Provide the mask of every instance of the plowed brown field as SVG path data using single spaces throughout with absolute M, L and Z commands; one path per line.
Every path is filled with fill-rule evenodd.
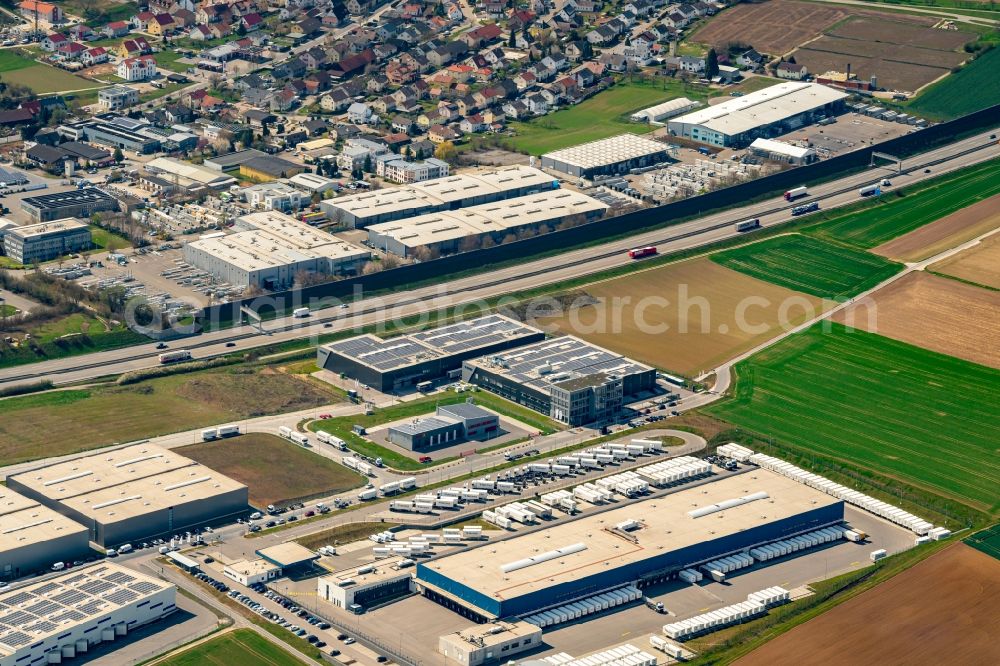
M 872 252 L 899 261 L 919 261 L 979 236 L 1000 225 L 1000 194 L 974 204 L 873 248 Z
M 911 15 L 878 13 L 854 7 L 823 5 L 787 0 L 771 0 L 763 3 L 741 4 L 724 11 L 710 20 L 690 37 L 691 41 L 724 49 L 730 43 L 750 44 L 760 52 L 776 55 L 788 53 L 797 46 L 817 37 L 830 27 L 851 16 L 876 16 L 914 24 L 918 26 L 933 25 L 935 18 Z
M 1000 562 L 959 542 L 899 575 L 775 639 L 736 662 L 737 666 L 871 666 L 909 666 L 947 664 L 981 666 L 1000 663 L 1000 588 Z
M 538 322 L 663 369 L 689 375 L 709 369 L 779 334 L 785 325 L 792 326 L 820 313 L 823 305 L 820 299 L 763 281 L 724 267 L 706 258 L 668 265 L 587 286 L 582 289 L 600 302 L 572 309 L 560 317 L 544 319 Z
M 931 270 L 979 284 L 1000 289 L 1000 234 L 995 234 L 978 245 L 931 266 Z
M 992 367 L 1000 368 L 1000 293 L 923 272 L 914 272 L 873 294 L 870 298 L 833 315 L 836 321 L 928 349 Z

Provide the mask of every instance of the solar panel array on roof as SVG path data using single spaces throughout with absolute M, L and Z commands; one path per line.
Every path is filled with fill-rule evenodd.
M 504 369 L 504 373 L 523 384 L 540 387 L 599 373 L 622 376 L 651 369 L 620 355 L 571 336 L 563 336 L 512 350 L 494 356 L 489 360 Z
M 169 585 L 116 566 L 96 565 L 77 572 L 0 595 L 0 645 L 15 649 L 65 629 L 66 622 L 80 622 L 113 609 L 124 607 L 142 597 L 167 589 Z
M 406 366 L 420 361 L 487 347 L 510 339 L 539 333 L 536 329 L 500 315 L 493 314 L 425 331 L 383 340 L 375 336 L 367 335 L 328 344 L 327 348 L 375 369 L 383 371 Z

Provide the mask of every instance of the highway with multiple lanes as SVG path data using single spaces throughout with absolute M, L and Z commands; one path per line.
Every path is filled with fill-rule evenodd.
M 791 207 L 816 200 L 824 211 L 858 201 L 858 188 L 883 177 L 892 178 L 891 190 L 920 182 L 938 175 L 1000 156 L 1000 145 L 985 132 L 905 160 L 902 174 L 883 169 L 869 170 L 810 187 L 810 195 L 791 204 L 779 196 L 736 209 L 727 210 L 679 224 L 659 228 L 622 239 L 427 286 L 356 300 L 341 307 L 337 304 L 315 311 L 307 320 L 284 317 L 263 323 L 263 332 L 248 324 L 206 333 L 172 343 L 172 348 L 188 348 L 196 359 L 207 358 L 236 350 L 245 350 L 286 341 L 315 339 L 324 334 L 347 330 L 360 330 L 365 326 L 468 304 L 474 306 L 515 292 L 569 280 L 628 263 L 627 249 L 638 246 L 656 245 L 662 254 L 688 250 L 738 236 L 733 224 L 741 220 L 757 217 L 765 229 L 789 222 Z M 157 351 L 153 342 L 124 348 L 0 369 L 0 387 L 48 380 L 61 385 L 158 365 Z

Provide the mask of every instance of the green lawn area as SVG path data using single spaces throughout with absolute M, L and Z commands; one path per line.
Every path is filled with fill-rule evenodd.
M 164 87 L 160 89 L 154 89 L 146 92 L 140 93 L 140 103 L 146 103 L 174 93 L 186 84 L 174 83 L 164 84 Z
M 258 508 L 297 500 L 304 501 L 312 498 L 334 494 L 365 485 L 367 479 L 331 459 L 319 456 L 285 439 L 265 433 L 249 433 L 240 436 L 211 442 L 205 442 L 176 449 L 179 454 L 191 458 L 248 486 L 251 504 Z M 309 474 L 301 473 L 308 468 Z
M 131 246 L 129 240 L 122 236 L 94 225 L 89 225 L 91 233 L 92 243 L 96 249 L 105 249 L 109 247 L 109 243 L 113 240 L 118 250 Z
M 17 268 L 21 267 L 21 264 L 9 257 L 4 256 L 0 256 L 0 268 Z
M 654 128 L 648 125 L 629 122 L 628 117 L 631 113 L 673 98 L 684 96 L 694 99 L 705 99 L 705 88 L 697 86 L 686 86 L 681 82 L 671 78 L 655 84 L 620 83 L 575 106 L 530 121 L 510 123 L 517 135 L 511 141 L 516 148 L 534 155 L 539 155 L 554 150 L 627 132 L 638 134 L 647 133 Z
M 148 342 L 148 338 L 132 331 L 121 325 L 114 327 L 110 330 L 98 320 L 90 316 L 75 313 L 58 320 L 41 325 L 30 331 L 35 343 L 34 347 L 24 344 L 16 348 L 0 341 L 0 367 L 8 367 L 57 358 L 61 358 Z M 0 424 L 0 434 L 2 434 L 2 424 Z M 63 338 L 64 334 L 72 337 Z
M 179 73 L 185 73 L 191 65 L 185 64 L 178 61 L 184 58 L 184 55 L 176 53 L 171 49 L 167 49 L 158 53 L 154 54 L 154 58 L 157 62 L 158 66 Z
M 1000 85 L 997 80 L 997 72 L 1000 68 L 1000 48 L 993 48 L 957 72 L 934 84 L 925 90 L 909 103 L 908 108 L 918 114 L 939 119 L 949 119 L 964 115 L 1000 103 Z
M 1000 193 L 1000 159 L 995 159 L 943 177 L 914 193 L 899 197 L 892 190 L 878 199 L 870 199 L 863 208 L 847 213 L 832 211 L 827 218 L 805 228 L 804 233 L 827 240 L 833 240 L 862 248 L 874 247 L 975 203 Z
M 0 72 L 4 73 L 4 78 L 6 81 L 6 73 L 34 66 L 38 64 L 35 60 L 20 55 L 13 49 L 4 49 L 0 51 Z
M 335 393 L 267 367 L 228 366 L 151 379 L 124 386 L 107 386 L 42 393 L 0 401 L 0 459 L 7 464 L 83 451 L 117 442 L 125 442 L 257 416 L 294 411 L 333 403 L 339 399 Z M 40 428 L 39 423 L 63 423 L 72 427 Z
M 230 666 L 234 664 L 241 666 L 301 666 L 303 662 L 251 629 L 237 629 L 207 641 L 178 654 L 158 662 L 160 666 Z
M 55 93 L 66 91 L 102 88 L 105 84 L 82 78 L 64 70 L 40 63 L 33 63 L 29 66 L 19 66 L 13 70 L 3 70 L 0 63 L 0 69 L 4 83 L 17 83 L 29 86 L 36 94 Z
M 873 334 L 826 322 L 789 338 L 737 365 L 735 397 L 707 408 L 706 412 L 802 453 L 828 457 L 840 463 L 872 471 L 992 513 L 1000 509 L 1000 461 L 996 456 L 996 433 L 1000 431 L 1000 370 L 981 366 Z
M 341 525 L 297 539 L 297 543 L 314 550 L 321 546 L 342 544 L 364 539 L 371 535 L 384 531 L 387 526 L 382 522 L 362 522 Z
M 902 266 L 882 257 L 849 247 L 797 234 L 789 234 L 712 254 L 711 259 L 715 262 L 748 275 L 794 290 L 825 298 L 847 298 L 870 288 L 897 272 Z
M 6 304 L 0 304 L 0 317 L 10 317 L 15 315 L 20 311 L 12 305 Z
M 345 440 L 352 450 L 371 457 L 381 457 L 387 466 L 401 470 L 414 470 L 428 467 L 402 454 L 399 450 L 374 443 L 353 433 L 352 428 L 356 425 L 372 428 L 386 423 L 433 413 L 437 405 L 448 405 L 463 402 L 472 396 L 477 404 L 523 422 L 544 434 L 548 434 L 562 428 L 559 424 L 532 410 L 485 391 L 479 391 L 471 395 L 451 392 L 434 394 L 429 396 L 383 409 L 377 409 L 373 415 L 358 415 L 315 421 L 307 426 L 313 431 L 322 430 Z M 435 458 L 434 463 L 439 464 L 446 462 L 452 458 Z M 471 442 L 469 448 L 475 448 L 476 442 Z

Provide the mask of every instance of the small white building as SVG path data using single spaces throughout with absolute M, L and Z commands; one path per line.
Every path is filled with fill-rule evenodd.
M 295 211 L 301 208 L 303 204 L 303 193 L 299 190 L 286 184 L 277 182 L 272 182 L 253 185 L 243 190 L 247 203 L 257 209 L 287 212 Z
M 274 580 L 282 575 L 282 568 L 262 558 L 251 560 L 238 560 L 225 567 L 223 571 L 224 575 L 245 586 L 249 586 Z
M 542 631 L 540 627 L 527 622 L 506 622 L 498 621 L 491 624 L 476 625 L 464 630 L 441 636 L 439 640 L 439 651 L 448 659 L 466 666 L 476 666 L 488 662 L 502 663 L 512 656 L 538 647 L 542 642 Z
M 749 153 L 773 161 L 786 163 L 792 165 L 799 165 L 808 164 L 818 159 L 816 151 L 812 148 L 798 146 L 784 142 L 770 139 L 758 138 L 749 146 Z
M 669 100 L 637 112 L 631 115 L 630 119 L 634 122 L 656 123 L 687 112 L 698 107 L 700 103 L 684 97 Z
M 146 55 L 132 58 L 127 58 L 118 63 L 117 74 L 120 78 L 130 82 L 135 81 L 142 81 L 150 79 L 156 76 L 157 72 L 157 67 L 155 59 L 151 56 Z
M 351 610 L 354 605 L 365 608 L 387 599 L 409 593 L 413 588 L 413 561 L 397 557 L 383 559 L 377 563 L 343 570 L 318 578 L 318 594 L 320 598 L 340 608 Z

